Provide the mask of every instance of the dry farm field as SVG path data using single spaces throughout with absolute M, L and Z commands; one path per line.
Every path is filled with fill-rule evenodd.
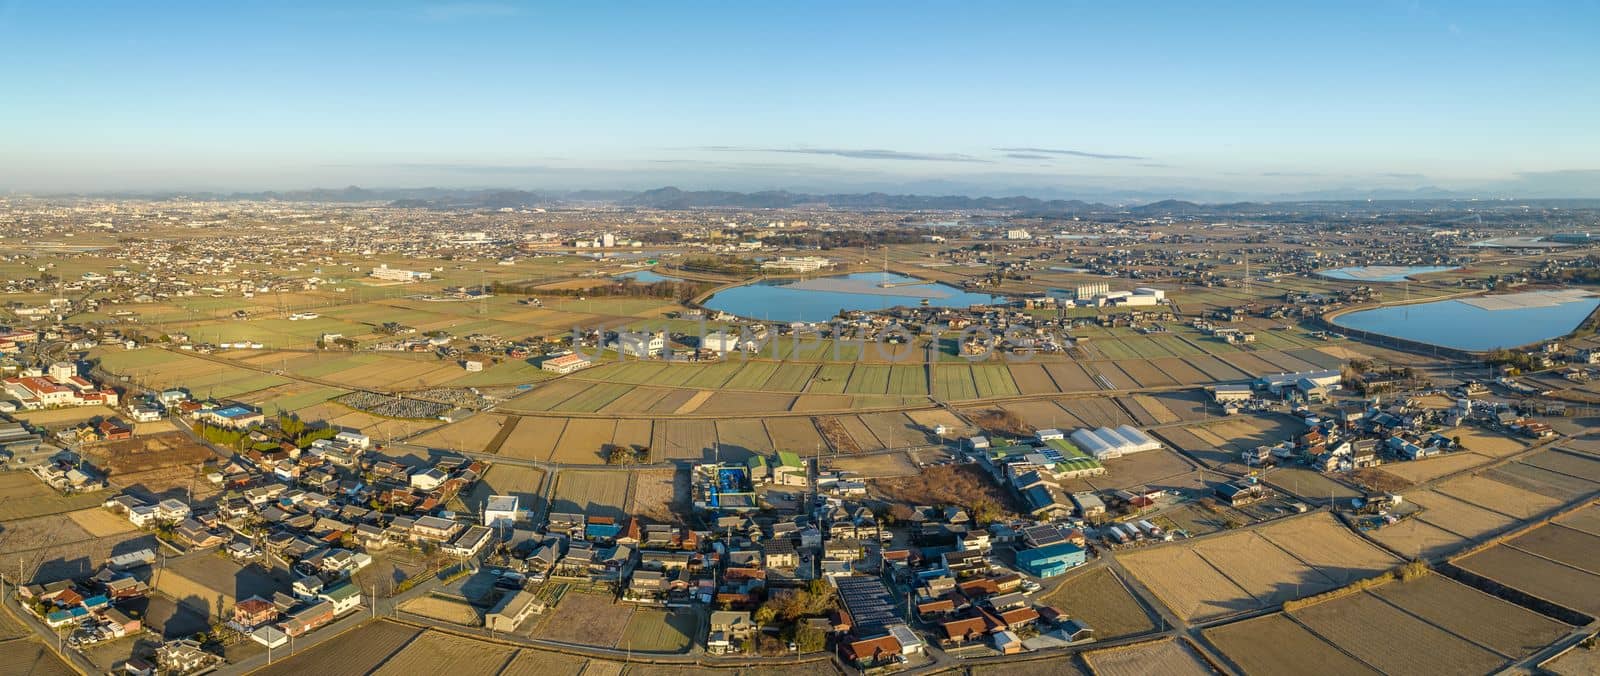
M 472 627 L 482 626 L 483 621 L 481 612 L 467 602 L 426 594 L 402 602 L 398 607 L 400 611 L 427 618 Z
M 1119 555 L 1119 560 L 1174 612 L 1188 619 L 1214 618 L 1278 604 L 1288 599 L 1312 595 L 1392 568 L 1400 562 L 1354 535 L 1324 511 L 1305 516 L 1286 519 L 1252 531 L 1223 535 L 1194 542 L 1162 545 Z
M 1085 652 L 1082 658 L 1096 676 L 1147 676 L 1151 674 L 1161 674 L 1165 676 L 1178 676 L 1188 674 L 1214 674 L 1212 670 L 1187 643 L 1175 638 Z
M 1205 629 L 1204 636 L 1222 654 L 1249 676 L 1273 676 L 1279 674 L 1324 674 L 1328 676 L 1379 676 L 1379 672 L 1325 642 L 1299 624 L 1279 613 Z
M 1548 524 L 1518 537 L 1455 561 L 1460 567 L 1535 596 L 1592 615 L 1600 614 L 1600 573 L 1593 572 L 1595 556 L 1592 547 L 1597 540 L 1595 536 L 1556 524 Z
M 1382 672 L 1398 676 L 1450 673 L 1488 673 L 1507 662 L 1505 658 L 1367 593 L 1359 593 L 1295 610 L 1290 616 L 1329 642 Z
M 393 622 L 381 620 L 360 625 L 333 638 L 252 673 L 256 676 L 292 676 L 313 672 L 323 676 L 364 676 L 373 672 L 421 633 L 420 629 Z
M 633 472 L 633 490 L 626 512 L 648 520 L 663 523 L 671 523 L 679 518 L 675 515 L 686 513 L 690 503 L 687 470 L 673 469 L 640 470 Z
M 1145 610 L 1110 569 L 1105 567 L 1097 567 L 1069 578 L 1043 600 L 1062 610 L 1070 617 L 1084 622 L 1094 630 L 1098 639 L 1103 640 L 1141 633 L 1154 629 L 1154 625 Z
M 638 608 L 630 617 L 624 630 L 621 646 L 632 651 L 668 653 L 681 653 L 687 651 L 693 643 L 704 618 L 696 608 L 663 609 L 651 608 Z
M 577 676 L 584 672 L 587 661 L 585 658 L 557 652 L 531 649 L 521 649 L 498 676 Z
M 430 630 L 415 638 L 374 672 L 374 676 L 493 676 L 511 661 L 516 649 L 505 645 L 472 639 Z
M 45 484 L 30 472 L 22 471 L 0 472 L 0 522 L 61 513 L 96 507 L 113 494 L 104 491 L 64 496 Z
M 0 642 L 0 676 L 76 676 L 79 672 L 62 660 L 53 650 L 36 640 L 29 638 Z
M 1500 653 L 1509 659 L 1531 654 L 1551 643 L 1572 628 L 1567 625 L 1439 575 L 1430 574 L 1413 580 L 1389 583 L 1373 589 L 1371 593 L 1404 610 L 1441 628 Z M 1493 617 L 1492 623 L 1484 620 Z
M 553 610 L 547 611 L 532 630 L 532 636 L 538 639 L 572 644 L 605 647 L 616 647 L 622 641 L 634 610 L 633 605 L 618 603 L 608 595 L 574 591 L 564 595 Z
M 557 473 L 554 496 L 550 508 L 552 512 L 575 512 L 598 516 L 624 517 L 631 473 L 620 470 L 565 470 Z

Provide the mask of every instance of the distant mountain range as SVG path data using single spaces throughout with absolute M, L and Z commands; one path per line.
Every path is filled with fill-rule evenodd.
M 1115 205 L 1071 199 L 1041 199 L 1024 196 L 1004 197 L 871 193 L 811 194 L 781 190 L 748 192 L 710 190 L 686 191 L 672 186 L 643 191 L 595 190 L 533 192 L 528 190 L 419 188 L 373 189 L 351 186 L 343 188 L 226 193 L 99 194 L 103 197 L 170 198 L 378 204 L 410 208 L 463 209 L 544 208 L 598 204 L 666 210 L 723 208 L 740 209 L 784 209 L 806 207 L 892 211 L 992 211 L 1044 216 L 1062 216 L 1111 213 L 1141 216 L 1243 215 L 1340 208 L 1355 210 L 1418 208 L 1527 205 L 1581 209 L 1600 208 L 1600 199 L 1475 200 L 1431 188 L 1363 199 L 1330 199 L 1313 193 L 1282 201 L 1205 204 L 1171 198 L 1135 206 Z

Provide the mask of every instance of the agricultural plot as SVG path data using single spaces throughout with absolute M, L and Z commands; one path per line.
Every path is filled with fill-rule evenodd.
M 554 494 L 550 508 L 554 512 L 568 512 L 583 513 L 593 516 L 608 516 L 619 519 L 624 517 L 630 478 L 629 473 L 624 471 L 588 470 L 566 470 L 557 474 Z
M 1210 376 L 1191 365 L 1182 358 L 1169 357 L 1149 360 L 1150 366 L 1178 384 L 1191 385 L 1207 384 L 1214 380 Z
M 1264 479 L 1265 483 L 1279 490 L 1309 500 L 1360 498 L 1364 495 L 1362 491 L 1306 467 L 1294 466 L 1281 466 L 1271 470 Z
M 656 522 L 668 523 L 678 520 L 678 515 L 688 511 L 689 501 L 689 482 L 686 470 L 670 469 L 633 471 L 633 489 L 625 512 Z
M 859 478 L 868 479 L 886 478 L 913 475 L 918 473 L 918 468 L 904 452 L 878 455 L 853 457 L 837 457 L 825 459 L 824 464 L 828 469 L 849 473 Z
M 1080 364 L 1073 362 L 1067 363 L 1051 363 L 1043 365 L 1046 371 L 1062 392 L 1091 392 L 1101 389 Z
M 1247 675 L 1271 676 L 1277 674 L 1326 674 L 1330 676 L 1379 676 L 1379 672 L 1334 647 L 1281 613 L 1205 629 L 1204 637 Z
M 632 614 L 624 630 L 622 644 L 632 651 L 663 653 L 682 653 L 690 648 L 704 619 L 696 608 L 686 608 L 667 610 L 648 608 L 639 608 Z
M 615 431 L 611 442 L 614 446 L 629 447 L 651 447 L 653 440 L 653 421 L 649 420 L 625 419 L 618 419 L 616 423 Z
M 1407 495 L 1406 499 L 1421 506 L 1423 511 L 1411 517 L 1468 539 L 1476 539 L 1516 524 L 1516 520 L 1499 513 L 1490 511 L 1433 491 L 1419 491 Z
M 929 389 L 926 368 L 920 365 L 915 366 L 897 365 L 891 367 L 890 381 L 887 392 L 893 395 L 913 397 L 929 395 Z
M 873 451 L 887 448 L 884 442 L 876 437 L 862 420 L 856 416 L 840 416 L 833 419 L 848 433 L 855 445 L 860 451 Z
M 1159 400 L 1153 397 L 1145 395 L 1136 395 L 1121 400 L 1128 409 L 1143 411 L 1149 422 L 1141 420 L 1141 424 L 1150 425 L 1161 425 L 1179 422 L 1183 419 L 1171 411 Z
M 65 662 L 52 650 L 39 641 L 30 638 L 7 641 L 0 644 L 0 673 L 18 676 L 76 676 L 79 672 Z
M 106 491 L 62 496 L 28 471 L 0 472 L 0 521 L 11 521 L 67 512 L 99 506 L 109 495 Z
M 552 407 L 556 411 L 594 413 L 632 390 L 634 386 L 620 383 L 596 384 Z
M 585 658 L 552 651 L 543 651 L 524 648 L 509 662 L 499 676 L 577 676 L 584 672 L 587 662 Z
M 1015 364 L 1009 365 L 1012 378 L 1019 392 L 1026 395 L 1055 393 L 1060 391 L 1042 364 L 1030 363 L 1028 364 Z
M 1239 536 L 1229 536 L 1201 541 L 1195 547 L 1196 553 L 1221 572 L 1263 606 L 1272 606 L 1290 600 L 1333 588 L 1336 583 L 1254 532 Z
M 1373 539 L 1390 549 L 1410 558 L 1434 557 L 1457 549 L 1465 542 L 1460 536 L 1415 518 L 1407 518 L 1397 523 L 1385 526 L 1371 534 Z
M 1105 475 L 1084 479 L 1097 490 L 1143 488 L 1153 490 L 1174 490 L 1197 491 L 1208 488 L 1192 464 L 1167 448 L 1137 453 L 1103 461 L 1107 471 Z
M 1460 567 L 1532 595 L 1591 615 L 1600 614 L 1600 576 L 1514 547 L 1508 544 L 1501 544 L 1453 562 Z
M 930 442 L 930 435 L 918 427 L 903 412 L 863 414 L 858 417 L 862 422 L 886 447 L 893 448 L 926 444 Z
M 1143 633 L 1155 629 L 1154 625 L 1145 610 L 1108 567 L 1096 567 L 1084 573 L 1070 577 L 1046 597 L 1045 601 L 1063 610 L 1070 616 L 1086 623 L 1095 630 L 1097 638 L 1103 640 Z
M 825 394 L 839 394 L 843 393 L 850 379 L 854 366 L 849 364 L 827 364 L 820 366 L 812 378 L 806 390 L 807 392 Z
M 814 373 L 818 371 L 819 367 L 811 364 L 783 363 L 775 369 L 765 382 L 761 384 L 760 389 L 781 392 L 804 392 Z
M 767 432 L 775 448 L 800 452 L 809 450 L 814 451 L 828 447 L 811 419 L 807 417 L 788 416 L 784 417 L 767 418 L 764 422 Z
M 1556 520 L 1557 523 L 1565 527 L 1585 532 L 1594 535 L 1600 535 L 1600 506 L 1590 506 L 1590 507 L 1569 513 Z
M 478 414 L 456 423 L 451 423 L 413 438 L 409 441 L 414 444 L 435 448 L 442 448 L 484 452 L 494 452 L 490 445 L 505 427 L 508 421 L 518 419 L 505 416 L 485 414 Z
M 1582 479 L 1589 482 L 1600 482 L 1600 457 L 1559 449 L 1550 449 L 1532 455 L 1521 460 L 1523 463 L 1546 470 Z
M 1550 644 L 1572 628 L 1567 625 L 1439 575 L 1431 574 L 1416 579 L 1385 584 L 1369 592 L 1389 603 L 1438 627 L 1493 650 L 1510 659 L 1526 656 Z M 1486 622 L 1484 618 L 1493 618 L 1493 622 Z
M 957 401 L 977 399 L 978 391 L 973 379 L 973 373 L 971 367 L 955 365 L 940 365 L 932 368 L 934 376 L 934 396 L 947 400 Z
M 1491 462 L 1491 458 L 1471 452 L 1454 452 L 1446 454 L 1418 460 L 1388 463 L 1382 466 L 1383 472 L 1413 483 L 1420 483 L 1430 481 L 1457 472 L 1473 468 Z
M 697 420 L 659 420 L 653 428 L 652 459 L 656 461 L 671 460 L 689 460 L 696 461 L 712 458 L 717 448 L 717 432 L 714 422 Z
M 1493 480 L 1483 476 L 1475 475 L 1450 480 L 1435 487 L 1435 491 L 1477 506 L 1505 514 L 1520 520 L 1531 519 L 1537 515 L 1560 506 L 1562 502 L 1556 499 Z
M 890 377 L 892 371 L 890 366 L 870 365 L 856 365 L 845 389 L 845 393 L 856 394 L 888 394 Z
M 483 626 L 482 613 L 468 602 L 428 594 L 409 599 L 399 604 L 398 609 L 403 612 L 445 622 L 471 627 Z
M 940 425 L 945 426 L 948 431 L 946 436 L 951 438 L 969 435 L 977 431 L 947 410 L 941 408 L 923 410 L 907 411 L 906 415 L 917 425 L 923 429 L 930 432 Z
M 691 410 L 698 413 L 711 414 L 741 414 L 783 412 L 791 410 L 798 397 L 788 394 L 721 391 L 710 394 L 703 404 Z M 688 411 L 680 409 L 679 413 Z
M 511 434 L 506 437 L 499 449 L 498 455 L 527 460 L 544 460 L 550 457 L 563 433 L 568 420 L 564 418 L 523 417 L 517 423 Z
M 1135 420 L 1119 407 L 1112 399 L 1107 398 L 1064 399 L 1057 402 L 1062 408 L 1082 421 L 1085 426 L 1104 427 L 1112 427 L 1137 424 Z
M 796 412 L 809 412 L 840 411 L 849 410 L 855 406 L 856 398 L 847 395 L 837 394 L 815 394 L 809 393 L 797 396 L 789 410 Z
M 1171 610 L 1185 620 L 1210 619 L 1261 608 L 1254 598 L 1187 546 L 1156 546 L 1119 556 L 1119 561 Z
M 377 676 L 492 676 L 510 662 L 517 649 L 496 643 L 476 640 L 436 631 L 426 631 L 411 642 L 373 673 Z
M 1215 356 L 1205 355 L 1184 357 L 1184 361 L 1207 376 L 1212 381 L 1235 381 L 1253 377 L 1253 375 L 1237 368 Z
M 1600 576 L 1600 545 L 1600 536 L 1554 523 L 1545 525 L 1515 538 L 1507 544 L 1520 550 Z
M 1150 674 L 1161 674 L 1170 676 L 1189 675 L 1209 675 L 1215 672 L 1185 643 L 1174 638 L 1082 653 L 1083 659 L 1093 673 L 1099 676 L 1146 676 Z
M 986 398 L 1013 396 L 1020 394 L 1007 365 L 972 365 L 972 376 L 980 398 Z
M 1140 387 L 1159 387 L 1175 385 L 1179 382 L 1168 376 L 1148 361 L 1141 360 L 1121 360 L 1114 362 L 1115 366 Z
M 715 422 L 717 442 L 725 461 L 740 462 L 751 455 L 765 455 L 773 452 L 774 446 L 761 419 L 724 419 Z
M 587 391 L 595 384 L 569 378 L 550 382 L 536 387 L 528 393 L 514 398 L 502 404 L 500 408 L 508 412 L 540 412 L 552 410 L 556 406 Z
M 1556 498 L 1564 502 L 1568 502 L 1590 494 L 1596 490 L 1600 490 L 1600 483 L 1552 471 L 1520 462 L 1512 462 L 1484 472 L 1484 476 L 1503 483 Z
M 1453 673 L 1489 673 L 1506 662 L 1502 657 L 1393 606 L 1370 594 L 1356 594 L 1299 609 L 1289 615 L 1337 647 L 1385 673 L 1395 675 Z
M 563 596 L 554 609 L 548 612 L 532 630 L 532 638 L 574 644 L 613 648 L 622 641 L 634 609 L 631 605 L 614 602 L 611 596 L 582 592 L 569 592 Z
M 1315 568 L 1336 585 L 1343 585 L 1354 580 L 1372 576 L 1390 569 L 1399 563 L 1395 558 L 1357 536 L 1327 513 L 1321 512 L 1314 515 L 1283 520 L 1254 531 L 1262 538 L 1276 545 L 1297 559 Z
M 607 419 L 583 419 L 575 418 L 568 421 L 561 436 L 552 454 L 548 459 L 553 462 L 577 464 L 605 464 L 605 447 L 611 443 L 615 433 L 616 421 Z

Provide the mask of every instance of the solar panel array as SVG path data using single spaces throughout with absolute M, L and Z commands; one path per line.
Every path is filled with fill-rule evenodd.
M 890 593 L 881 580 L 871 577 L 854 576 L 836 578 L 840 595 L 857 629 L 858 634 L 870 633 L 882 630 L 886 625 L 902 621 L 895 611 Z

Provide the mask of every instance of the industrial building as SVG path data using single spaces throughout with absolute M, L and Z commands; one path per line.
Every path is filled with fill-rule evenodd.
M 1016 553 L 1017 566 L 1031 575 L 1043 578 L 1062 574 L 1074 567 L 1084 564 L 1088 558 L 1083 548 L 1067 542 L 1060 542 L 1044 546 L 1020 551 Z

